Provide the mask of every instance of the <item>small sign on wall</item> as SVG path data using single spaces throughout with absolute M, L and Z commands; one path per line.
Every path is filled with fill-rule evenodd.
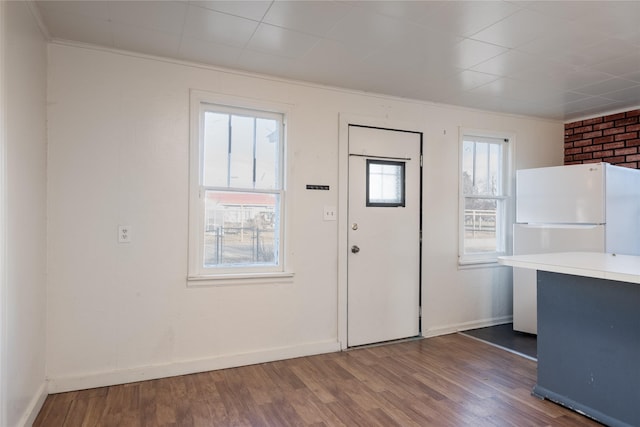
M 330 186 L 328 185 L 323 185 L 307 184 L 306 187 L 307 190 L 323 190 L 327 191 L 330 190 Z

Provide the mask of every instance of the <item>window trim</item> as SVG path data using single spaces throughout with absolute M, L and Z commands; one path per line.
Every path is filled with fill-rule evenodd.
M 459 155 L 458 182 L 459 186 L 458 217 L 458 266 L 463 267 L 470 267 L 482 265 L 492 266 L 497 264 L 497 257 L 510 254 L 512 250 L 512 231 L 514 204 L 512 189 L 514 176 L 513 159 L 515 148 L 515 133 L 466 128 L 460 127 L 459 132 Z M 471 254 L 464 253 L 465 233 L 465 205 L 464 182 L 462 178 L 463 168 L 463 149 L 465 137 L 471 136 L 481 139 L 504 139 L 503 148 L 503 159 L 502 194 L 498 196 L 477 196 L 477 198 L 496 200 L 502 205 L 504 219 L 501 225 L 501 233 L 504 237 L 502 241 L 504 250 L 487 253 Z
M 291 113 L 291 106 L 287 104 L 280 104 L 252 99 L 228 96 L 192 89 L 190 93 L 189 180 L 188 252 L 187 285 L 192 286 L 227 285 L 242 284 L 281 282 L 293 276 L 290 260 L 291 247 L 289 236 L 289 201 L 287 196 L 289 155 L 287 136 L 287 122 Z M 206 186 L 201 185 L 204 161 L 202 139 L 205 124 L 201 118 L 207 104 L 219 106 L 232 112 L 252 110 L 257 112 L 274 113 L 282 116 L 282 135 L 279 153 L 281 186 L 266 192 L 280 194 L 280 237 L 279 266 L 259 266 L 206 269 L 201 262 L 203 251 L 201 236 L 204 230 L 204 199 L 201 195 Z M 251 192 L 264 192 L 258 188 Z

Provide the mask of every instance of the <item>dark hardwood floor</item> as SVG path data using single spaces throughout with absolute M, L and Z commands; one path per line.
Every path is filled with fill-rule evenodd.
M 536 379 L 536 362 L 459 334 L 443 336 L 236 368 L 53 395 L 48 396 L 34 426 L 430 426 L 587 426 L 599 424 L 560 406 L 533 397 L 530 393 Z

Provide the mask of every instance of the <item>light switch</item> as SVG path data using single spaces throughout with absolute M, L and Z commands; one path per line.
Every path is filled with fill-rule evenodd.
M 126 225 L 119 225 L 118 228 L 118 242 L 121 243 L 130 243 L 131 241 L 131 227 Z
M 327 221 L 336 221 L 337 219 L 336 207 L 334 206 L 325 206 L 324 209 L 324 220 Z

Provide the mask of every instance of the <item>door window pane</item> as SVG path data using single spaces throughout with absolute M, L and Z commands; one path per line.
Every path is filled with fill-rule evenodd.
M 388 206 L 393 207 L 405 206 L 405 162 L 397 162 L 373 160 L 367 160 L 367 192 L 367 206 L 380 207 Z

